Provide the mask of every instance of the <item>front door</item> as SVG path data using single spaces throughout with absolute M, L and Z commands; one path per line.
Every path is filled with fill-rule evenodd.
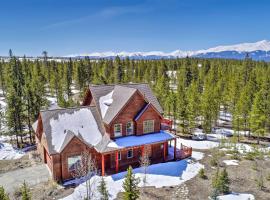
M 151 158 L 152 156 L 152 149 L 151 145 L 146 145 L 145 148 L 145 153 L 147 153 L 148 157 Z

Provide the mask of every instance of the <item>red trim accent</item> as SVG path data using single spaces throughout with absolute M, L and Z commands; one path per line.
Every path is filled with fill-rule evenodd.
M 105 174 L 105 158 L 103 154 L 102 155 L 102 176 L 106 175 Z
M 174 140 L 174 160 L 176 160 L 176 137 Z
M 116 173 L 118 173 L 119 169 L 119 164 L 118 151 L 116 151 L 115 154 L 115 159 L 116 169 Z
M 166 142 L 164 142 L 163 145 L 163 159 L 165 162 L 166 158 Z

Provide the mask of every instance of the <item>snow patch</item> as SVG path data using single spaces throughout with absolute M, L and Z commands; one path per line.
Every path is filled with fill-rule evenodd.
M 109 107 L 113 102 L 112 96 L 114 91 L 114 90 L 112 91 L 106 95 L 101 97 L 100 96 L 99 103 L 101 111 L 102 118 L 104 118 L 107 111 Z
M 255 199 L 254 195 L 245 193 L 233 193 L 231 194 L 230 194 L 219 196 L 218 197 L 219 200 L 255 200 Z
M 0 141 L 0 160 L 7 160 L 18 159 L 25 155 L 25 153 L 19 150 L 13 148 L 11 144 L 7 143 L 1 143 Z
M 239 165 L 239 161 L 237 160 L 224 160 L 223 162 L 227 165 L 235 165 L 233 166 Z
M 178 138 L 177 141 L 177 147 L 180 148 L 181 148 L 181 144 L 182 144 L 186 146 L 191 147 L 195 149 L 209 149 L 214 148 L 219 146 L 219 143 L 217 142 L 204 140 L 204 141 L 189 140 L 181 138 Z

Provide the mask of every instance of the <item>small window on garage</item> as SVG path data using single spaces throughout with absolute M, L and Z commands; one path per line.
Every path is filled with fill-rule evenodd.
M 127 154 L 127 158 L 133 158 L 133 149 L 129 149 L 131 150 L 128 150 Z
M 73 171 L 80 166 L 81 162 L 81 156 L 79 155 L 75 156 L 68 157 L 68 169 L 69 171 Z

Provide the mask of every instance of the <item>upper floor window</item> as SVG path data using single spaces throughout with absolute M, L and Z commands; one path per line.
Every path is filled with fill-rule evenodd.
M 150 133 L 154 132 L 154 120 L 147 120 L 143 122 L 143 133 Z
M 115 137 L 119 137 L 122 136 L 122 124 L 114 124 L 114 135 Z
M 133 135 L 134 131 L 133 130 L 133 122 L 128 122 L 126 125 L 126 134 L 129 135 Z

